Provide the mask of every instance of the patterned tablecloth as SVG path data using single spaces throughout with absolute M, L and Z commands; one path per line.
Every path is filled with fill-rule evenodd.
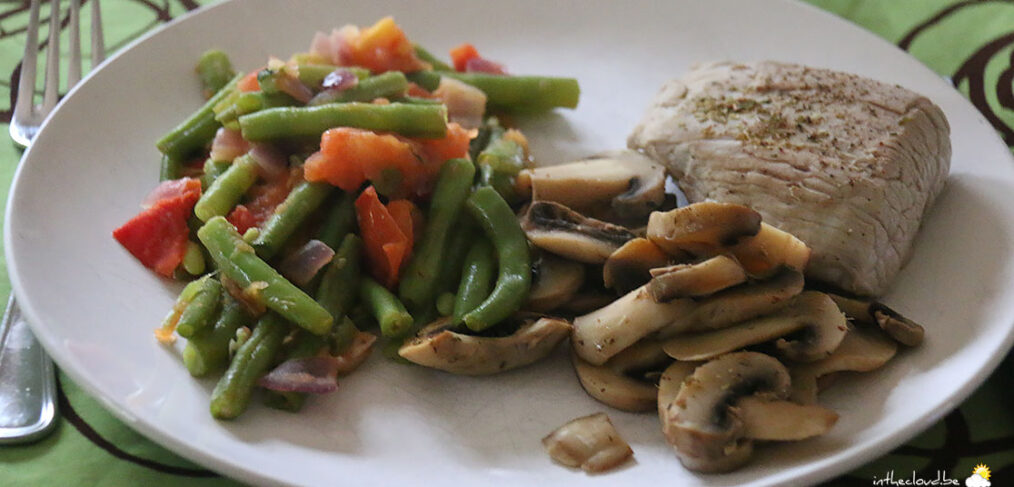
M 861 25 L 913 54 L 941 75 L 950 78 L 957 89 L 969 97 L 1010 146 L 1014 147 L 1014 0 L 955 1 L 951 0 L 808 0 L 813 4 Z M 62 418 L 52 435 L 32 445 L 0 447 L 0 485 L 165 485 L 222 486 L 236 483 L 187 461 L 153 443 L 123 425 L 63 374 L 59 375 L 59 399 Z M 1014 486 L 1014 356 L 1008 356 L 1002 366 L 962 405 L 924 433 L 882 458 L 827 484 L 836 486 L 859 485 L 914 485 L 912 478 L 928 482 L 944 479 L 935 485 L 964 485 L 974 466 L 980 463 L 990 466 L 992 486 Z M 107 46 L 111 53 L 143 33 L 206 2 L 194 0 L 105 0 L 102 5 Z M 25 38 L 29 0 L 0 2 L 0 123 L 5 134 L 15 96 Z M 4 202 L 20 153 L 12 144 L 0 142 L 0 200 Z M 0 303 L 4 303 L 11 288 L 6 278 L 6 265 L 0 257 Z M 893 481 L 884 477 L 893 470 Z M 89 38 L 86 26 L 82 38 Z

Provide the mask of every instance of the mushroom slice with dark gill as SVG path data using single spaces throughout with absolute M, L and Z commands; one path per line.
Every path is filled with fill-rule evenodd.
M 501 329 L 520 323 L 515 332 L 505 336 L 475 336 L 454 331 L 451 319 L 443 318 L 423 328 L 416 337 L 402 345 L 398 352 L 400 356 L 416 364 L 461 375 L 489 375 L 531 364 L 547 356 L 571 332 L 571 324 L 564 320 L 531 314 L 520 314 L 511 319 L 516 323 L 501 323 L 494 328 Z
M 657 389 L 655 381 L 651 379 L 649 373 L 653 371 L 657 373 L 672 360 L 662 351 L 660 343 L 642 341 L 624 350 L 602 365 L 593 365 L 580 358 L 576 353 L 572 353 L 572 362 L 580 382 L 587 393 L 600 402 L 618 409 L 631 412 L 649 411 L 656 407 L 657 399 Z
M 603 472 L 620 466 L 633 456 L 633 452 L 629 445 L 619 434 L 605 413 L 598 413 L 575 419 L 562 426 L 542 439 L 544 447 L 554 461 L 569 467 L 578 468 L 590 473 Z
M 821 435 L 830 429 L 835 423 L 838 417 L 837 413 L 826 408 L 814 405 L 801 405 L 786 401 L 767 400 L 754 396 L 745 396 L 736 401 L 733 412 L 743 423 L 744 437 L 757 440 L 792 441 Z M 668 435 L 666 415 L 669 406 L 678 395 L 685 379 L 691 376 L 703 362 L 690 362 L 676 361 L 667 368 L 660 377 L 657 398 L 658 415 L 663 426 L 663 433 Z
M 628 150 L 618 150 L 607 152 L 581 160 L 564 164 L 523 170 L 518 177 L 518 186 L 523 189 L 530 186 L 533 201 L 552 201 L 583 212 L 594 212 L 610 209 L 619 217 L 627 219 L 643 218 L 662 204 L 665 196 L 665 171 L 663 167 L 640 153 Z
M 880 368 L 890 360 L 897 353 L 897 343 L 877 329 L 851 326 L 841 343 L 831 355 L 819 361 L 799 365 L 791 367 L 792 385 L 792 401 L 802 404 L 816 404 L 819 389 L 818 380 L 833 373 L 842 372 L 867 372 Z
M 641 236 L 625 243 L 608 257 L 603 267 L 603 282 L 606 287 L 614 289 L 621 293 L 626 293 L 643 285 L 651 280 L 651 269 L 668 266 L 672 260 L 681 260 L 671 257 L 649 240 Z
M 801 342 L 790 342 L 783 347 L 790 349 L 803 347 L 805 352 L 837 348 L 847 328 L 846 320 L 826 295 L 812 291 L 806 291 L 792 299 L 790 304 L 770 314 L 738 323 L 725 328 L 694 334 L 678 335 L 666 341 L 663 346 L 664 351 L 674 359 L 682 361 L 692 361 L 705 360 L 751 345 L 767 342 L 802 330 L 815 329 L 812 335 L 816 340 L 812 343 L 808 341 L 801 345 L 795 345 Z M 840 332 L 835 342 L 835 330 Z
M 650 273 L 652 278 L 647 287 L 653 298 L 659 302 L 666 302 L 678 298 L 707 296 L 722 290 L 743 283 L 748 279 L 746 273 L 736 260 L 725 255 L 719 255 L 700 262 L 689 264 L 678 264 L 666 267 L 652 269 Z
M 905 317 L 896 311 L 882 303 L 875 301 L 851 298 L 834 294 L 829 294 L 842 311 L 857 323 L 869 326 L 877 326 L 901 344 L 911 347 L 918 346 L 924 340 L 925 331 L 922 326 Z
M 531 203 L 520 219 L 521 226 L 529 240 L 537 247 L 569 259 L 592 264 L 602 264 L 615 250 L 636 236 L 626 228 L 584 216 L 561 204 L 543 201 L 536 201 Z
M 763 222 L 756 235 L 746 239 L 729 249 L 751 277 L 762 278 L 767 277 L 775 273 L 782 267 L 787 267 L 800 272 L 804 271 L 812 253 L 811 249 L 803 242 L 791 234 L 778 229 Z
M 654 212 L 650 215 L 646 231 L 647 237 L 668 253 L 675 254 L 686 251 L 699 256 L 711 256 L 720 249 L 737 243 L 743 239 L 757 234 L 761 226 L 761 215 L 752 209 L 739 205 L 709 201 L 696 203 L 666 212 Z
M 788 307 L 793 310 L 799 309 L 803 313 L 802 318 L 805 326 L 788 337 L 779 338 L 774 344 L 781 357 L 797 362 L 811 362 L 827 357 L 840 345 L 848 330 L 848 324 L 845 316 L 830 297 L 826 294 L 814 291 L 805 291 Z
M 557 257 L 544 252 L 536 261 L 533 284 L 529 293 L 526 309 L 538 312 L 547 312 L 557 308 L 570 300 L 578 291 L 584 282 L 585 270 L 582 264 Z

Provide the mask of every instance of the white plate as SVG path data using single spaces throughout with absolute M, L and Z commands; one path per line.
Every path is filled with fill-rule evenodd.
M 779 1 L 665 2 L 419 2 L 318 0 L 300 3 L 259 1 L 224 3 L 177 21 L 123 50 L 68 97 L 39 135 L 19 171 L 9 201 L 6 231 L 7 257 L 17 297 L 44 346 L 67 373 L 129 425 L 184 456 L 229 475 L 255 483 L 406 485 L 444 481 L 528 485 L 657 482 L 667 485 L 767 485 L 815 482 L 840 474 L 890 450 L 940 418 L 979 385 L 1011 346 L 1014 317 L 1014 213 L 1010 208 L 1014 177 L 1011 155 L 986 122 L 952 87 L 903 52 L 854 26 L 807 6 Z M 156 183 L 158 158 L 152 142 L 201 104 L 193 64 L 203 49 L 222 47 L 243 70 L 258 66 L 270 55 L 284 56 L 307 47 L 313 31 L 347 23 L 367 24 L 392 13 L 413 39 L 440 53 L 462 41 L 473 42 L 487 57 L 505 62 L 513 72 L 577 76 L 583 89 L 580 108 L 524 122 L 536 156 L 547 163 L 621 145 L 657 87 L 696 61 L 778 59 L 850 71 L 913 88 L 942 106 L 953 128 L 953 168 L 947 188 L 925 222 L 915 253 L 885 301 L 926 325 L 928 339 L 920 349 L 903 353 L 883 371 L 846 381 L 824 398 L 842 417 L 830 435 L 812 441 L 761 448 L 750 466 L 728 475 L 696 476 L 683 469 L 663 440 L 655 416 L 608 412 L 636 452 L 636 463 L 606 476 L 590 476 L 551 464 L 539 441 L 547 432 L 575 417 L 608 409 L 583 394 L 563 354 L 533 367 L 490 378 L 470 379 L 389 363 L 377 354 L 334 395 L 311 401 L 297 416 L 256 405 L 237 422 L 216 422 L 206 410 L 212 382 L 191 380 L 174 348 L 157 345 L 152 334 L 179 288 L 147 271 L 114 242 L 109 233 L 138 211 L 138 203 Z

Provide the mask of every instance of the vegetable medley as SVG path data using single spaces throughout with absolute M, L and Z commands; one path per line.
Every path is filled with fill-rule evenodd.
M 187 339 L 182 361 L 195 378 L 222 373 L 211 399 L 211 414 L 223 420 L 242 415 L 257 387 L 264 388 L 267 405 L 297 411 L 308 394 L 335 391 L 338 375 L 351 372 L 368 356 L 379 332 L 392 351 L 430 322 L 444 322 L 467 334 L 495 333 L 500 323 L 516 324 L 532 283 L 532 256 L 514 209 L 521 201 L 515 185 L 519 172 L 532 164 L 526 137 L 503 122 L 512 114 L 576 107 L 580 91 L 575 79 L 510 75 L 502 64 L 484 58 L 468 43 L 452 49 L 448 65 L 411 41 L 391 17 L 364 29 L 348 26 L 315 36 L 309 51 L 284 60 L 274 58 L 251 72 L 236 74 L 225 52 L 205 52 L 196 67 L 207 103 L 156 143 L 162 155 L 161 182 L 142 203 L 142 211 L 113 232 L 113 237 L 142 264 L 164 277 L 189 281 L 155 336 L 164 343 L 173 343 L 177 335 Z

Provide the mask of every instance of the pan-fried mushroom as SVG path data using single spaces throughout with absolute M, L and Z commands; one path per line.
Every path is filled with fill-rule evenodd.
M 783 267 L 788 267 L 800 272 L 804 271 L 811 254 L 811 249 L 803 242 L 791 234 L 780 230 L 763 222 L 756 235 L 744 240 L 730 249 L 732 253 L 751 277 L 763 278 L 773 274 Z
M 520 219 L 521 226 L 529 240 L 537 247 L 572 260 L 595 264 L 603 263 L 616 250 L 625 243 L 636 237 L 627 228 L 586 217 L 561 204 L 544 201 L 534 201 Z
M 527 309 L 538 312 L 547 312 L 557 308 L 571 299 L 577 292 L 584 282 L 585 274 L 584 266 L 579 263 L 559 258 L 549 254 L 542 254 L 536 264 L 535 278 L 528 297 Z
M 580 357 L 594 365 L 600 365 L 617 353 L 646 336 L 657 334 L 658 339 L 665 339 L 687 331 L 717 329 L 745 320 L 773 312 L 787 305 L 792 297 L 800 293 L 803 287 L 803 276 L 796 271 L 787 270 L 769 280 L 745 284 L 731 288 L 702 299 L 678 299 L 663 303 L 656 302 L 644 286 L 633 291 L 604 307 L 585 315 L 575 318 L 571 342 Z
M 598 413 L 572 420 L 542 439 L 543 444 L 552 459 L 566 466 L 574 468 L 580 467 L 587 472 L 600 472 L 612 469 L 622 464 L 632 457 L 633 451 L 618 433 L 605 413 Z
M 801 404 L 812 404 L 816 402 L 819 390 L 818 379 L 832 373 L 843 372 L 868 372 L 882 367 L 896 354 L 897 344 L 876 328 L 850 327 L 838 348 L 829 356 L 821 360 L 793 367 L 791 371 L 793 390 L 791 400 Z
M 676 298 L 708 296 L 722 290 L 743 283 L 748 279 L 746 273 L 736 260 L 725 255 L 719 255 L 698 263 L 688 264 L 678 264 L 666 267 L 652 269 L 650 273 L 652 278 L 647 287 L 653 298 L 659 302 L 665 302 Z
M 626 349 L 602 365 L 593 365 L 580 358 L 576 353 L 572 353 L 572 361 L 580 382 L 587 393 L 597 400 L 617 409 L 633 412 L 651 411 L 657 404 L 657 390 L 654 380 L 649 380 L 648 371 L 659 371 L 671 361 L 662 351 L 659 343 L 642 341 Z
M 829 294 L 842 311 L 856 322 L 868 326 L 878 326 L 898 342 L 904 345 L 912 347 L 917 346 L 923 342 L 925 332 L 924 328 L 881 302 L 850 298 L 834 294 Z
M 714 202 L 700 202 L 665 212 L 655 212 L 650 215 L 647 227 L 647 237 L 668 253 L 690 252 L 696 255 L 707 256 L 713 255 L 719 248 L 734 245 L 743 239 L 757 234 L 761 227 L 761 215 L 752 209 L 739 205 Z
M 555 312 L 568 316 L 577 316 L 589 313 L 606 306 L 616 300 L 615 294 L 599 290 L 580 290 L 572 298 L 555 310 Z
M 626 293 L 648 282 L 651 278 L 650 270 L 654 268 L 665 267 L 673 260 L 679 261 L 679 258 L 672 258 L 651 241 L 640 236 L 627 242 L 611 254 L 607 259 L 603 267 L 603 282 L 606 287 L 615 289 L 621 293 Z M 689 254 L 681 257 L 689 258 Z
M 755 440 L 776 440 L 783 441 L 800 440 L 823 434 L 834 425 L 838 417 L 837 413 L 823 407 L 811 405 L 801 405 L 785 401 L 775 401 L 762 399 L 755 396 L 747 396 L 737 400 L 732 411 L 743 423 L 743 436 Z M 677 396 L 685 379 L 691 375 L 702 362 L 690 362 L 676 361 L 664 371 L 659 381 L 658 400 L 658 413 L 663 426 L 663 433 L 668 436 L 666 414 L 669 406 Z
M 787 397 L 790 391 L 790 378 L 788 370 L 775 358 L 755 352 L 736 352 L 718 358 L 696 368 L 693 373 L 683 384 L 675 398 L 667 407 L 663 429 L 667 440 L 674 448 L 683 465 L 691 470 L 705 473 L 730 471 L 748 462 L 754 443 L 744 436 L 744 424 L 733 409 L 739 399 L 746 396 L 761 395 L 768 399 L 779 400 Z
M 659 330 L 659 338 L 668 338 L 685 331 L 699 331 L 723 328 L 732 324 L 767 314 L 782 308 L 791 302 L 791 298 L 797 295 L 803 290 L 804 280 L 802 274 L 790 269 L 785 270 L 766 280 L 744 284 L 724 290 L 708 297 L 696 300 L 694 308 L 679 320 L 679 326 L 671 326 Z
M 791 304 L 770 314 L 735 324 L 725 328 L 699 333 L 675 336 L 664 343 L 663 348 L 667 354 L 677 360 L 684 361 L 706 360 L 747 346 L 766 342 L 814 326 L 819 328 L 840 326 L 844 329 L 847 325 L 842 314 L 831 304 L 829 313 L 827 305 L 831 300 L 821 293 L 810 291 L 806 291 L 792 299 Z
M 845 336 L 848 329 L 847 320 L 832 299 L 826 294 L 814 291 L 806 291 L 796 298 L 795 302 L 790 308 L 794 310 L 798 308 L 805 313 L 803 317 L 804 327 L 794 333 L 795 338 L 791 337 L 781 337 L 774 343 L 782 357 L 798 362 L 812 362 L 829 356 L 840 344 Z
M 421 330 L 417 336 L 403 345 L 398 352 L 400 356 L 416 364 L 462 375 L 488 375 L 528 365 L 545 357 L 570 333 L 571 325 L 567 321 L 530 314 L 524 314 L 514 317 L 522 322 L 517 330 L 508 336 L 498 337 L 467 335 L 453 331 L 453 323 L 449 318 L 440 319 Z M 496 326 L 510 326 L 511 322 Z
M 664 199 L 665 171 L 663 167 L 640 153 L 628 150 L 618 150 L 603 153 L 586 159 L 564 164 L 523 170 L 518 176 L 518 187 L 524 190 L 530 186 L 533 201 L 552 201 L 582 212 L 592 212 L 610 207 L 620 217 L 629 219 L 642 218 L 662 204 Z

